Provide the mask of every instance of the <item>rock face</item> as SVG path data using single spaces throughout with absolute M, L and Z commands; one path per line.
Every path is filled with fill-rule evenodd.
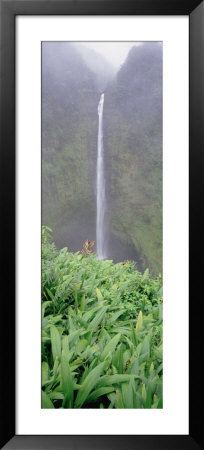
M 97 63 L 90 68 L 90 53 L 87 64 L 75 45 L 68 43 L 43 43 L 42 72 L 42 222 L 53 228 L 56 242 L 59 247 L 68 246 L 70 251 L 78 251 L 86 239 L 95 240 L 96 216 L 96 198 L 95 194 L 98 121 L 97 109 L 101 91 L 99 84 L 105 89 L 104 116 L 104 139 L 107 212 L 106 220 L 107 224 L 108 256 L 116 261 L 127 259 L 135 259 L 140 269 L 149 268 L 154 275 L 162 271 L 162 45 L 158 43 L 146 43 L 132 48 L 124 64 L 114 78 L 111 71 L 108 79 L 108 69 L 102 80 L 101 73 L 97 73 Z
M 140 265 L 144 267 L 149 267 L 154 274 L 162 270 L 162 45 L 158 43 L 147 43 L 132 48 L 125 63 L 120 70 L 116 78 L 106 92 L 106 103 L 104 107 L 104 123 L 105 135 L 104 144 L 106 148 L 109 192 L 109 215 L 111 236 L 117 236 L 123 242 L 129 243 L 131 247 L 139 257 Z M 111 248 L 111 237 L 109 249 L 113 255 L 115 250 Z
M 70 43 L 45 44 L 43 49 L 42 66 L 42 168 L 42 214 L 43 224 L 49 224 L 53 229 L 56 242 L 59 247 L 68 246 L 70 250 L 79 250 L 86 239 L 95 238 L 95 205 L 94 184 L 97 142 L 97 129 L 98 123 L 97 110 L 99 95 L 98 89 L 95 83 L 95 75 L 90 71 L 77 51 Z

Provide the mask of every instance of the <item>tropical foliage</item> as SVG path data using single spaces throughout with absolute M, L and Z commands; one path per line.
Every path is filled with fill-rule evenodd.
M 128 261 L 115 264 L 110 260 L 99 261 L 91 249 L 93 243 L 87 241 L 82 250 L 75 253 L 70 253 L 66 247 L 58 251 L 52 241 L 52 229 L 43 226 L 42 237 L 42 408 L 162 408 L 162 277 L 152 279 L 147 269 L 143 274 L 136 270 L 135 263 Z

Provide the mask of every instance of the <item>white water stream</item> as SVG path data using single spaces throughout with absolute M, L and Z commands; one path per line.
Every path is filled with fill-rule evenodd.
M 97 165 L 97 178 L 96 182 L 97 194 L 97 207 L 96 230 L 96 250 L 99 260 L 105 259 L 106 257 L 105 245 L 104 230 L 105 205 L 105 189 L 104 166 L 104 159 L 103 136 L 103 112 L 104 98 L 104 94 L 101 95 L 98 107 L 98 114 L 99 118 L 98 127 L 98 142 Z

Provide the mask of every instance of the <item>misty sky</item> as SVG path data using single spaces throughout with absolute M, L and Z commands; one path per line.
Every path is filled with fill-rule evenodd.
M 80 44 L 92 49 L 101 54 L 117 68 L 119 68 L 126 58 L 130 49 L 134 46 L 137 45 L 141 45 L 141 43 L 137 42 L 81 42 Z

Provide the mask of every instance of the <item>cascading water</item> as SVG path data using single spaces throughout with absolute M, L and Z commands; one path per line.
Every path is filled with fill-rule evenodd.
M 96 183 L 97 191 L 97 207 L 96 230 L 96 250 L 99 260 L 105 259 L 106 257 L 105 245 L 104 230 L 105 205 L 105 189 L 104 166 L 104 159 L 103 136 L 103 112 L 104 98 L 104 94 L 101 95 L 98 107 L 98 114 L 99 118 L 98 129 L 98 142 L 97 165 L 97 179 Z

